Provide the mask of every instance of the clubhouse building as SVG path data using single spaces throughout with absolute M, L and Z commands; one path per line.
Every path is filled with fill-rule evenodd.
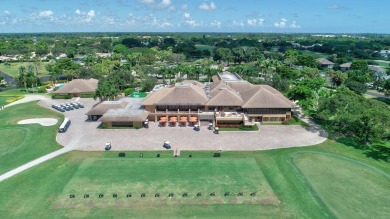
M 212 82 L 204 84 L 193 80 L 189 80 L 177 83 L 173 86 L 163 87 L 148 94 L 146 98 L 124 98 L 118 101 L 106 101 L 99 104 L 87 113 L 90 119 L 100 121 L 107 126 L 133 126 L 136 124 L 142 124 L 146 121 L 153 121 L 159 123 L 160 126 L 183 126 L 199 124 L 200 125 L 212 123 L 216 126 L 227 126 L 252 125 L 256 122 L 267 123 L 280 123 L 287 119 L 291 118 L 291 109 L 295 104 L 285 97 L 278 91 L 270 86 L 266 85 L 254 85 L 244 80 L 236 74 L 230 73 L 224 73 L 212 76 Z

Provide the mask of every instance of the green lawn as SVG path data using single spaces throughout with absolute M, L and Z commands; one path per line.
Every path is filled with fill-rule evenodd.
M 0 63 L 0 71 L 4 72 L 4 73 L 8 74 L 13 77 L 17 77 L 19 71 L 19 67 L 22 66 L 23 66 L 27 67 L 29 64 L 28 62 L 12 62 L 9 64 L 11 64 L 10 66 L 6 66 L 4 63 Z M 49 62 L 41 62 L 41 64 L 38 68 L 39 76 L 43 76 L 48 75 L 48 73 L 45 67 L 48 63 Z
M 196 44 L 195 47 L 197 50 L 206 50 L 213 51 L 215 48 L 215 46 L 206 45 L 200 44 Z
M 303 54 L 301 55 L 309 55 L 315 58 L 326 58 L 330 56 L 329 54 L 315 52 L 307 50 L 300 50 L 299 52 Z
M 338 218 L 355 218 L 358 216 L 361 218 L 384 218 L 386 212 L 388 218 L 390 215 L 389 203 L 390 191 L 390 174 L 383 171 L 375 167 L 361 162 L 337 155 L 325 153 L 308 152 L 297 154 L 294 158 L 294 162 L 301 171 L 314 191 Z
M 16 101 L 23 98 L 25 96 L 1 96 L 1 92 L 0 95 L 0 106 L 4 106 L 5 105 Z
M 378 65 L 384 68 L 388 74 L 390 71 L 390 67 L 389 63 L 384 62 L 380 62 L 376 61 L 377 65 Z
M 139 158 L 139 152 L 126 152 L 126 157 L 120 159 L 117 152 L 72 152 L 46 162 L 0 183 L 0 216 L 7 218 L 21 218 L 25 217 L 46 218 L 113 218 L 135 217 L 154 218 L 314 218 L 390 218 L 390 209 L 386 206 L 390 201 L 390 166 L 385 157 L 370 149 L 359 149 L 329 140 L 317 146 L 252 152 L 222 152 L 222 158 L 212 158 L 213 152 L 198 152 L 182 151 L 181 156 L 173 159 L 171 151 L 145 152 L 143 158 Z M 245 192 L 243 197 L 231 196 L 240 191 Z M 194 197 L 195 192 L 202 192 L 202 198 Z M 255 197 L 248 195 L 250 191 L 258 191 Z M 230 191 L 230 197 L 224 197 L 221 193 Z M 168 198 L 168 192 L 174 192 L 174 197 Z M 182 192 L 188 192 L 188 197 L 181 197 Z M 217 192 L 215 197 L 208 196 L 210 192 Z M 147 193 L 145 198 L 139 197 L 142 192 Z M 156 192 L 161 194 L 160 198 L 153 197 Z M 104 198 L 98 198 L 98 193 L 104 193 Z M 132 198 L 126 198 L 126 193 L 132 193 Z M 69 198 L 70 193 L 77 196 L 73 199 Z M 82 197 L 86 193 L 90 194 L 89 198 Z M 117 198 L 111 197 L 114 193 L 118 194 Z M 156 153 L 160 153 L 161 157 L 157 158 Z
M 219 128 L 219 131 L 258 131 L 259 129 L 258 125 L 254 125 L 252 126 L 241 126 L 237 128 L 228 128 L 222 127 L 224 128 Z
M 0 111 L 0 174 L 4 173 L 37 158 L 60 148 L 60 145 L 55 140 L 55 135 L 60 124 L 63 118 L 61 114 L 55 112 L 41 107 L 37 105 L 37 102 L 32 102 L 13 106 Z M 36 124 L 24 125 L 18 125 L 17 122 L 24 119 L 37 118 L 43 118 L 41 117 L 50 118 L 55 118 L 59 120 L 56 126 L 46 127 Z
M 239 158 L 235 159 L 223 158 L 218 159 L 212 158 L 199 158 L 183 159 L 145 158 L 141 159 L 127 158 L 90 158 L 83 161 L 71 179 L 64 188 L 63 191 L 53 205 L 57 207 L 79 207 L 88 204 L 103 207 L 120 205 L 125 206 L 143 205 L 147 202 L 153 205 L 194 205 L 217 204 L 240 204 L 244 203 L 259 204 L 269 204 L 278 205 L 279 201 L 276 197 L 254 159 Z M 91 194 L 91 199 L 84 199 L 83 194 Z M 100 193 L 105 194 L 107 198 L 97 198 Z M 77 195 L 76 199 L 70 199 L 69 194 Z M 135 197 L 129 198 L 125 197 L 129 192 Z M 257 192 L 257 196 L 250 196 L 250 192 Z M 118 198 L 111 198 L 114 193 L 118 194 Z M 209 198 L 212 192 L 216 193 L 215 197 Z M 146 197 L 140 199 L 141 193 L 145 193 Z M 224 196 L 224 192 L 231 192 L 229 196 Z M 238 192 L 243 192 L 244 196 L 237 196 Z M 173 193 L 174 197 L 168 198 L 169 193 Z M 160 198 L 155 197 L 156 193 L 160 193 Z M 188 197 L 183 197 L 183 193 L 188 193 Z M 202 193 L 201 197 L 196 196 L 198 192 Z
M 78 151 L 65 154 L 32 168 L 0 183 L 0 215 L 5 218 L 127 218 L 131 217 L 158 218 L 322 218 L 390 218 L 390 183 L 390 167 L 389 163 L 390 151 L 390 142 L 365 148 L 345 140 L 333 141 L 329 140 L 317 146 L 261 151 L 221 152 L 221 158 L 213 158 L 213 151 L 182 151 L 180 157 L 174 158 L 171 150 L 143 152 L 144 158 L 139 157 L 140 152 L 126 152 L 126 157 L 118 157 L 118 152 L 82 152 Z M 0 174 L 60 148 L 54 137 L 60 123 L 52 127 L 45 127 L 38 125 L 16 125 L 19 120 L 31 118 L 48 117 L 62 119 L 63 115 L 40 107 L 34 102 L 12 106 L 0 112 Z M 195 196 L 199 192 L 203 193 L 201 197 Z M 224 196 L 224 192 L 230 192 L 229 196 Z M 243 192 L 243 196 L 237 196 L 238 192 Z M 256 192 L 256 196 L 251 196 L 250 192 Z M 145 193 L 146 197 L 142 198 L 140 193 Z M 168 193 L 175 193 L 170 199 Z M 187 191 L 188 197 L 181 196 Z M 160 193 L 160 197 L 155 197 L 155 193 Z M 89 198 L 84 198 L 84 194 L 89 194 Z M 133 197 L 126 197 L 130 192 Z M 72 193 L 76 198 L 69 198 Z M 99 194 L 105 195 L 99 199 Z M 210 196 L 213 191 L 216 195 Z

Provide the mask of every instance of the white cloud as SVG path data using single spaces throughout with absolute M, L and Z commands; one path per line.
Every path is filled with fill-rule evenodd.
M 8 14 L 6 15 L 10 14 L 10 12 L 6 10 L 2 12 L 4 12 L 4 14 Z
M 278 22 L 275 22 L 274 25 L 274 27 L 281 28 L 282 28 L 282 29 L 286 27 L 286 24 L 287 20 L 283 18 Z
M 163 0 L 159 3 L 154 0 L 139 0 L 137 1 L 148 6 L 149 7 L 156 9 L 167 9 L 169 11 L 175 11 L 175 6 L 173 5 L 171 0 Z
M 334 10 L 346 10 L 348 9 L 344 6 L 339 5 L 335 4 L 328 6 L 327 9 Z
M 191 17 L 190 13 L 185 12 L 183 16 L 185 19 L 190 19 Z
M 88 23 L 92 22 L 94 17 L 95 17 L 95 11 L 92 9 L 87 12 L 86 11 L 82 11 L 78 9 L 76 11 L 75 9 L 75 14 L 79 15 L 78 16 L 77 20 L 82 23 Z
M 236 27 L 244 27 L 245 25 L 243 21 L 237 21 L 233 20 L 232 25 Z
M 200 26 L 200 23 L 197 22 L 192 18 L 190 13 L 185 12 L 183 16 L 183 18 L 185 22 L 186 23 L 191 26 L 194 27 Z
M 152 5 L 156 2 L 153 0 L 138 0 L 139 2 L 144 4 L 151 5 Z
M 95 11 L 93 10 L 91 10 L 86 14 L 90 17 L 95 17 Z
M 301 28 L 301 26 L 296 24 L 296 23 L 295 19 L 290 25 L 291 28 L 297 28 L 295 29 L 300 28 Z
M 188 4 L 183 4 L 181 7 L 181 9 L 186 10 L 188 9 Z
M 172 5 L 171 0 L 162 0 L 162 2 L 160 4 L 161 7 L 170 7 Z
M 214 2 L 210 2 L 208 5 L 206 2 L 203 2 L 199 7 L 199 9 L 209 11 L 215 10 L 217 8 Z
M 258 19 L 254 18 L 255 19 L 248 19 L 247 22 L 248 26 L 262 26 L 264 25 L 264 21 L 266 21 L 262 18 Z
M 213 27 L 221 28 L 221 22 L 216 20 L 215 20 L 209 24 Z
M 48 10 L 46 11 L 41 11 L 39 14 L 40 17 L 49 17 L 53 15 L 54 13 L 52 11 Z

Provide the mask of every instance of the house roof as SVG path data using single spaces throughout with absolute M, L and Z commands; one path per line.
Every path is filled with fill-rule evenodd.
M 98 121 L 105 122 L 114 122 L 118 121 L 125 122 L 138 122 L 145 121 L 149 113 L 149 112 L 145 111 L 143 106 L 141 104 L 143 98 L 124 98 L 119 101 L 105 101 L 108 102 L 120 102 L 120 105 L 125 107 L 121 107 L 108 109 Z
M 316 59 L 321 65 L 333 65 L 334 63 L 324 58 L 320 58 Z
M 376 72 L 384 72 L 384 69 L 379 66 L 377 66 L 369 65 L 368 68 L 373 71 Z
M 290 108 L 295 105 L 294 103 L 285 97 L 280 92 L 268 85 L 255 85 L 243 80 L 226 82 L 228 81 L 220 80 L 213 83 L 210 87 L 210 93 L 208 90 L 193 84 L 192 83 L 188 84 L 183 83 L 177 84 L 173 87 L 163 88 L 155 92 L 149 94 L 142 103 L 142 105 L 197 105 L 220 106 L 241 106 L 244 108 Z
M 201 87 L 191 84 L 186 84 L 182 83 L 184 84 L 176 84 L 174 87 L 170 88 L 171 92 L 166 93 L 166 95 L 162 97 L 161 98 L 157 103 L 157 105 L 204 105 L 208 100 L 208 98 L 205 92 Z
M 147 96 L 147 97 L 142 103 L 142 105 L 204 105 L 208 101 L 208 97 L 202 87 L 188 83 L 178 83 L 173 87 L 163 88 L 156 92 L 153 92 Z
M 91 109 L 85 114 L 88 115 L 102 115 L 107 112 L 107 111 L 111 109 L 124 108 L 128 103 L 121 101 L 105 101 L 100 103 Z
M 117 115 L 115 112 L 121 110 L 119 109 L 112 109 L 107 113 L 105 114 L 97 121 L 104 122 L 142 122 L 146 120 L 149 114 L 146 110 L 145 112 L 145 110 L 138 114 L 130 114 L 124 115 L 126 114 L 121 114 Z
M 240 95 L 232 89 L 228 88 L 221 88 L 220 90 L 216 91 L 215 92 L 215 96 L 212 96 L 210 100 L 205 104 L 208 106 L 241 106 L 243 103 L 244 102 Z
M 53 93 L 57 94 L 61 94 L 78 93 L 93 93 L 95 92 L 97 87 L 98 87 L 98 80 L 92 78 L 88 80 L 82 79 L 74 79 L 71 81 L 65 84 L 64 85 L 64 86 Z
M 259 87 L 253 88 L 254 92 L 252 96 L 242 105 L 242 108 L 291 108 L 292 104 L 287 103 L 280 95 L 276 94 L 274 94 L 269 90 L 260 86 Z
M 351 67 L 351 63 L 344 63 L 339 66 L 342 68 L 350 68 Z

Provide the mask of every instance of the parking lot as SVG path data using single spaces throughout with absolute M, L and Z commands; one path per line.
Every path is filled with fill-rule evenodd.
M 111 142 L 112 146 L 112 150 L 135 150 L 139 151 L 146 150 L 163 150 L 163 145 L 164 141 L 170 141 L 173 150 L 260 150 L 312 145 L 319 144 L 327 139 L 322 132 L 314 127 L 307 129 L 300 126 L 268 125 L 260 126 L 260 131 L 256 132 L 220 132 L 220 134 L 215 134 L 205 126 L 200 127 L 200 131 L 196 131 L 191 127 L 159 127 L 151 121 L 149 129 L 99 129 L 100 122 L 89 122 L 85 114 L 98 101 L 88 98 L 84 98 L 79 100 L 86 107 L 63 112 L 63 114 L 71 119 L 71 124 L 67 132 L 58 134 L 57 141 L 66 147 L 88 151 L 103 151 L 106 142 Z M 51 106 L 53 104 L 60 104 L 64 102 L 73 102 L 77 99 L 67 100 L 57 100 L 47 99 L 39 102 L 40 105 L 54 110 Z

